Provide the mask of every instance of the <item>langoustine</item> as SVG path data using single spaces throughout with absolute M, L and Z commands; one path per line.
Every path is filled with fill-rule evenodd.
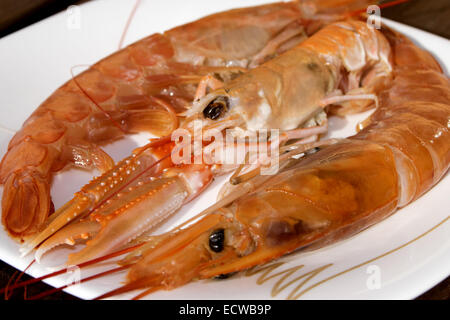
M 30 117 L 11 141 L 0 167 L 0 181 L 4 186 L 2 205 L 2 223 L 9 234 L 19 240 L 29 239 L 44 227 L 53 208 L 49 191 L 52 175 L 68 165 L 86 168 L 97 168 L 104 173 L 115 165 L 111 159 L 99 146 L 121 137 L 125 134 L 146 131 L 161 136 L 171 133 L 178 125 L 176 113 L 181 111 L 193 100 L 198 84 L 204 76 L 213 74 L 225 80 L 234 75 L 259 64 L 279 52 L 285 51 L 319 28 L 323 21 L 313 16 L 325 9 L 335 13 L 333 2 L 325 1 L 311 2 L 305 1 L 274 4 L 234 10 L 213 15 L 168 31 L 163 34 L 154 34 L 102 60 L 55 91 Z M 86 200 L 105 196 L 104 192 L 88 194 Z M 158 162 L 158 155 L 149 155 L 147 161 Z
M 22 249 L 24 255 L 40 245 L 35 256 L 39 259 L 46 251 L 62 243 L 72 244 L 79 239 L 90 240 L 86 248 L 70 256 L 68 263 L 75 264 L 97 257 L 122 247 L 175 212 L 183 205 L 202 192 L 215 175 L 224 172 L 211 165 L 195 165 L 175 166 L 169 157 L 173 144 L 166 137 L 136 150 L 127 158 L 83 188 L 72 200 L 59 209 L 43 230 L 25 243 Z M 305 25 L 315 31 L 324 22 L 320 19 L 310 23 L 287 20 L 285 10 L 297 20 L 301 12 L 297 3 L 280 3 L 257 8 L 233 10 L 229 13 L 232 17 L 256 15 L 259 19 L 282 16 L 275 24 L 280 30 L 256 53 L 244 61 L 246 65 L 259 65 L 268 55 L 279 54 L 279 59 L 275 58 L 264 63 L 265 69 L 253 68 L 248 75 L 239 75 L 233 80 L 227 81 L 226 73 L 234 73 L 223 66 L 221 76 L 221 89 L 207 95 L 205 85 L 212 77 L 205 76 L 193 95 L 198 99 L 192 108 L 183 113 L 187 118 L 183 124 L 183 128 L 190 128 L 192 123 L 200 118 L 204 125 L 222 131 L 228 128 L 251 130 L 262 128 L 275 128 L 284 130 L 283 143 L 289 140 L 318 135 L 326 130 L 326 125 L 296 130 L 300 126 L 316 124 L 314 117 L 322 114 L 325 106 L 342 93 L 337 87 L 342 81 L 322 67 L 306 59 L 306 55 L 281 53 L 304 39 Z M 219 98 L 230 102 L 231 110 L 226 118 L 213 116 L 204 112 L 217 104 Z M 271 116 L 274 123 L 260 122 L 257 109 L 268 105 L 272 109 Z M 308 77 L 312 82 L 305 86 L 298 82 L 299 92 L 288 89 L 285 83 L 296 83 L 296 77 Z M 192 34 L 192 29 L 210 23 L 210 17 L 182 28 Z M 279 103 L 271 99 L 274 95 L 273 81 L 278 81 L 278 85 L 285 88 L 278 96 Z M 311 99 L 298 105 L 292 105 L 292 101 L 302 95 Z M 257 101 L 250 98 L 258 93 L 254 90 L 264 90 L 266 95 Z M 362 67 L 346 65 L 353 75 Z M 355 99 L 366 99 L 372 95 L 351 95 Z M 280 69 L 273 61 L 284 61 L 285 67 Z M 231 34 L 241 37 L 242 26 Z M 385 76 L 381 73 L 370 78 L 379 80 Z M 227 91 L 228 95 L 219 97 L 217 93 Z M 268 75 L 260 70 L 270 70 Z M 245 112 L 249 113 L 245 118 L 241 117 Z M 381 64 L 386 61 L 377 57 Z M 297 67 L 290 71 L 289 65 Z M 182 56 L 191 56 L 184 51 Z M 233 106 L 233 101 L 241 106 Z
M 148 288 L 143 294 L 160 289 L 171 289 L 198 278 L 202 279 L 238 271 L 266 262 L 306 246 L 321 246 L 340 240 L 364 229 L 393 213 L 399 207 L 405 206 L 431 188 L 448 171 L 450 155 L 448 125 L 450 111 L 449 82 L 436 61 L 426 52 L 401 35 L 389 30 L 382 31 L 392 47 L 393 60 L 387 59 L 393 66 L 393 81 L 388 81 L 388 89 L 379 94 L 377 111 L 366 121 L 357 135 L 323 148 L 317 152 L 302 159 L 285 158 L 285 164 L 279 175 L 269 178 L 258 176 L 241 184 L 243 191 L 239 197 L 234 197 L 215 211 L 206 215 L 201 221 L 185 229 L 155 237 L 148 247 L 136 252 L 122 263 L 131 265 L 127 285 L 102 297 L 135 289 Z M 329 28 L 358 29 L 358 23 L 340 23 L 323 30 L 303 45 L 323 53 L 325 58 L 330 52 L 329 46 L 315 46 L 324 43 L 315 39 L 330 40 L 336 33 Z M 290 203 L 303 210 L 286 210 L 285 203 Z M 424 78 L 429 85 L 424 86 Z
M 379 97 L 379 107 L 354 136 L 323 147 L 318 151 L 299 159 L 288 157 L 279 173 L 271 177 L 256 176 L 241 184 L 241 196 L 230 195 L 230 200 L 212 211 L 208 209 L 201 220 L 183 229 L 155 237 L 151 244 L 139 249 L 121 262 L 130 267 L 126 285 L 99 297 L 105 298 L 133 290 L 142 289 L 137 299 L 157 290 L 175 288 L 197 279 L 206 279 L 238 272 L 267 262 L 306 247 L 320 247 L 341 240 L 365 229 L 394 213 L 397 209 L 406 206 L 431 188 L 445 175 L 450 165 L 450 84 L 439 65 L 429 53 L 419 48 L 403 35 L 384 28 L 378 36 L 387 38 L 392 48 L 393 79 Z M 322 63 L 326 63 L 336 39 L 341 39 L 342 30 L 364 29 L 363 24 L 355 22 L 342 22 L 326 27 L 301 45 L 322 56 Z
M 104 298 L 137 289 L 143 290 L 138 299 L 156 290 L 176 288 L 196 279 L 206 279 L 229 274 L 263 264 L 299 249 L 324 246 L 350 236 L 385 218 L 416 199 L 433 186 L 447 172 L 450 162 L 448 122 L 450 115 L 449 81 L 432 56 L 398 33 L 386 29 L 381 32 L 369 29 L 364 22 L 347 21 L 327 26 L 299 46 L 324 64 L 333 61 L 337 71 L 342 69 L 340 50 L 334 51 L 335 40 L 342 39 L 351 43 L 366 31 L 376 35 L 377 43 L 388 44 L 392 50 L 383 51 L 382 65 L 392 67 L 392 79 L 385 78 L 387 88 L 378 95 L 378 108 L 372 116 L 363 123 L 364 127 L 357 135 L 320 147 L 320 151 L 298 158 L 292 157 L 306 150 L 301 146 L 281 155 L 281 170 L 274 176 L 256 175 L 240 181 L 240 188 L 225 194 L 218 204 L 201 213 L 202 219 L 187 227 L 154 237 L 120 262 L 129 269 L 126 285 L 99 297 Z M 423 78 L 428 80 L 429 85 L 423 89 Z M 341 46 L 345 52 L 351 47 Z M 368 63 L 377 70 L 377 64 Z M 424 93 L 418 97 L 417 91 Z

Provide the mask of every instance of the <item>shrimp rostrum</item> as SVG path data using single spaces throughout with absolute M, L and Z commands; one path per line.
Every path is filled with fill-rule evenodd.
M 198 221 L 186 227 L 153 238 L 153 243 L 138 249 L 122 262 L 130 265 L 126 285 L 100 297 L 104 298 L 136 289 L 146 290 L 139 297 L 159 289 L 172 289 L 196 279 L 206 279 L 230 274 L 262 264 L 302 248 L 323 246 L 353 235 L 385 218 L 415 200 L 439 181 L 447 171 L 450 163 L 449 123 L 450 115 L 450 84 L 437 62 L 425 51 L 400 34 L 386 29 L 380 31 L 369 29 L 365 23 L 348 21 L 329 25 L 298 46 L 305 54 L 318 65 L 311 69 L 320 70 L 325 66 L 339 66 L 334 70 L 342 73 L 343 56 L 371 65 L 375 69 L 365 70 L 362 74 L 380 73 L 380 68 L 368 53 L 370 47 L 384 48 L 384 54 L 378 57 L 383 61 L 383 67 L 391 66 L 391 76 L 378 98 L 378 107 L 374 114 L 363 123 L 364 127 L 354 136 L 321 146 L 318 151 L 301 157 L 283 157 L 278 174 L 271 176 L 256 175 L 240 183 L 242 187 L 227 194 Z
M 277 3 L 222 12 L 170 30 L 162 34 L 153 34 L 105 58 L 63 85 L 38 107 L 12 139 L 0 166 L 0 183 L 4 184 L 2 207 L 2 222 L 9 235 L 19 240 L 29 239 L 44 228 L 53 209 L 49 191 L 53 174 L 70 165 L 85 168 L 96 168 L 105 173 L 114 166 L 112 159 L 101 149 L 101 145 L 122 137 L 126 134 L 146 131 L 158 136 L 170 134 L 178 125 L 177 113 L 184 111 L 196 95 L 197 88 L 204 78 L 213 77 L 226 80 L 290 48 L 318 29 L 324 22 L 315 15 L 322 14 L 326 21 L 334 19 L 332 14 L 341 11 L 343 7 L 333 6 L 333 1 L 301 2 L 294 1 L 287 3 Z M 105 198 L 106 192 L 86 192 L 86 202 L 76 204 L 84 207 L 96 199 Z M 148 155 L 148 162 L 157 161 L 157 156 Z
M 367 77 L 362 69 L 363 65 L 353 65 L 353 61 L 336 62 L 336 68 L 332 70 L 320 63 L 320 58 L 307 53 L 308 49 L 290 50 L 337 16 L 329 13 L 342 11 L 342 6 L 329 6 L 334 2 L 313 2 L 294 2 L 280 3 L 220 13 L 142 40 L 100 62 L 59 89 L 54 95 L 65 99 L 73 95 L 89 104 L 90 113 L 72 123 L 68 131 L 65 122 L 57 117 L 62 111 L 48 107 L 54 96 L 43 104 L 15 137 L 2 163 L 1 171 L 6 183 L 3 199 L 3 222 L 10 234 L 26 240 L 23 248 L 24 255 L 38 246 L 37 259 L 48 250 L 62 243 L 70 244 L 92 238 L 85 249 L 71 256 L 70 263 L 79 263 L 121 248 L 161 222 L 203 191 L 215 176 L 233 168 L 217 165 L 175 165 L 169 157 L 175 145 L 169 138 L 183 116 L 182 127 L 190 131 L 196 120 L 201 120 L 206 137 L 211 130 L 232 129 L 236 135 L 247 130 L 270 128 L 283 130 L 281 144 L 294 140 L 312 142 L 327 129 L 324 108 L 331 103 L 346 100 L 367 105 L 367 101 L 373 101 L 373 95 L 357 90 L 369 90 L 391 73 L 385 59 L 377 53 L 369 59 L 378 71 Z M 51 173 L 63 167 L 68 161 L 85 167 L 101 161 L 105 173 L 92 181 L 46 220 L 50 206 L 48 190 Z M 135 150 L 132 155 L 113 166 L 109 158 L 97 145 L 136 131 L 149 131 L 164 137 Z M 61 129 L 59 136 L 41 142 L 31 130 L 44 120 Z M 20 150 L 33 150 L 40 149 L 42 157 L 26 157 L 32 162 L 23 167 L 20 161 L 11 161 Z M 90 146 L 86 149 L 73 148 L 64 152 L 76 131 L 77 140 Z M 343 81 L 337 69 L 344 67 L 355 81 Z M 359 78 L 367 80 L 363 89 L 359 85 Z M 188 101 L 194 101 L 191 108 L 186 108 Z M 29 174 L 40 179 L 28 179 Z M 328 13 L 318 15 L 323 10 Z

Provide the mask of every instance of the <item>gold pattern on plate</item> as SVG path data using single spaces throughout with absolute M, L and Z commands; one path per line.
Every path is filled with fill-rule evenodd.
M 339 272 L 313 284 L 301 291 L 300 290 L 311 280 L 320 273 L 333 265 L 333 263 L 326 264 L 310 271 L 302 274 L 293 279 L 286 282 L 287 279 L 299 270 L 303 268 L 304 264 L 297 265 L 273 274 L 279 268 L 287 262 L 278 262 L 246 271 L 245 276 L 249 277 L 261 273 L 259 277 L 257 278 L 256 283 L 260 285 L 274 278 L 278 278 L 271 291 L 271 295 L 273 298 L 293 284 L 297 284 L 289 293 L 286 299 L 291 300 L 296 300 L 307 292 L 331 280 L 356 269 L 389 255 L 411 244 L 429 234 L 450 219 L 448 215 L 446 218 L 428 230 L 411 240 L 397 247 L 382 254 Z

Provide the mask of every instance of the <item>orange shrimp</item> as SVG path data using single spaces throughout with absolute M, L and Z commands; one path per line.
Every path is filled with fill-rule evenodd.
M 37 108 L 9 143 L 8 150 L 0 165 L 0 183 L 4 184 L 2 204 L 2 222 L 8 234 L 19 240 L 29 239 L 44 227 L 53 208 L 49 190 L 52 177 L 54 173 L 69 165 L 85 168 L 98 168 L 104 173 L 113 167 L 113 161 L 99 146 L 130 133 L 146 131 L 158 136 L 170 134 L 178 125 L 177 113 L 183 111 L 195 97 L 198 85 L 205 77 L 212 76 L 225 80 L 252 67 L 256 66 L 273 56 L 290 48 L 318 29 L 326 20 L 335 18 L 325 15 L 320 19 L 314 17 L 323 10 L 334 11 L 330 1 L 319 1 L 315 3 L 294 1 L 234 10 L 216 14 L 170 30 L 162 34 L 155 34 L 141 40 L 113 54 L 97 63 L 59 88 Z M 88 201 L 106 197 L 104 192 L 91 190 L 87 193 Z M 159 157 L 147 150 L 146 164 L 158 162 Z
M 226 275 L 260 265 L 302 248 L 324 246 L 350 236 L 378 222 L 416 199 L 438 182 L 447 171 L 450 164 L 450 150 L 448 124 L 450 113 L 450 84 L 437 62 L 426 52 L 398 33 L 385 29 L 381 32 L 372 29 L 362 22 L 346 21 L 329 25 L 293 49 L 244 75 L 245 82 L 261 68 L 271 70 L 270 65 L 280 65 L 295 52 L 300 53 L 300 67 L 310 65 L 312 58 L 317 65 L 308 69 L 312 74 L 319 73 L 323 65 L 329 68 L 327 83 L 333 83 L 315 102 L 327 101 L 342 102 L 342 96 L 329 94 L 341 89 L 367 91 L 371 88 L 383 88 L 377 96 L 378 108 L 364 124 L 359 133 L 346 139 L 323 142 L 316 152 L 308 152 L 309 145 L 296 144 L 280 155 L 280 170 L 274 175 L 260 175 L 257 169 L 235 177 L 238 188 L 226 190 L 218 202 L 195 217 L 201 219 L 184 228 L 188 222 L 162 235 L 154 236 L 121 261 L 122 266 L 116 270 L 130 268 L 126 285 L 99 297 L 104 298 L 137 289 L 144 290 L 137 298 L 158 290 L 176 288 L 196 279 L 204 279 Z M 348 82 L 352 78 L 367 86 L 353 89 Z M 358 94 L 359 102 L 352 107 L 365 107 L 366 103 Z M 309 98 L 317 93 L 305 89 L 302 93 Z M 214 102 L 223 91 L 212 92 Z M 222 116 L 226 118 L 232 109 L 227 109 Z M 424 77 L 429 85 L 423 88 Z M 233 89 L 226 93 L 233 97 Z
M 240 90 L 239 80 L 250 88 L 257 84 L 268 92 L 274 91 L 262 79 L 274 84 L 272 77 L 263 77 L 254 82 L 248 80 L 261 72 L 271 72 L 298 53 L 300 66 L 310 66 L 308 75 L 320 72 L 328 85 L 321 95 L 311 100 L 318 92 L 306 89 L 301 91 L 312 108 L 322 105 L 339 104 L 345 113 L 368 108 L 367 100 L 374 101 L 377 108 L 374 114 L 362 123 L 357 134 L 346 139 L 325 142 L 318 148 L 308 152 L 309 145 L 296 144 L 280 155 L 280 171 L 274 176 L 263 176 L 256 170 L 234 177 L 239 188 L 226 191 L 218 202 L 197 216 L 200 220 L 185 228 L 186 223 L 165 234 L 153 237 L 120 262 L 125 266 L 117 269 L 130 268 L 126 285 L 99 297 L 103 298 L 137 289 L 144 290 L 137 298 L 160 289 L 170 290 L 194 280 L 226 275 L 260 265 L 304 247 L 320 247 L 341 240 L 367 228 L 415 200 L 439 182 L 450 166 L 450 137 L 448 124 L 450 117 L 450 83 L 433 57 L 401 34 L 385 28 L 380 31 L 372 29 L 362 22 L 344 21 L 327 26 L 294 48 L 226 84 L 222 88 L 202 97 L 186 115 L 195 118 L 202 118 L 209 126 L 215 119 L 228 120 L 249 116 L 242 112 L 244 101 L 251 101 L 251 90 Z M 282 80 L 291 79 L 288 74 L 297 74 L 288 67 L 277 76 Z M 274 124 L 289 131 L 291 125 L 289 121 Z M 290 101 L 282 90 L 283 102 Z M 277 104 L 268 104 L 275 111 Z M 211 108 L 219 108 L 217 115 Z M 311 68 L 311 59 L 316 65 Z M 265 126 L 271 122 L 260 122 Z M 178 174 L 168 176 L 180 178 Z
M 315 68 L 298 62 L 307 56 L 288 54 L 286 50 L 304 40 L 305 27 L 309 29 L 306 33 L 315 32 L 318 26 L 333 18 L 326 15 L 311 22 L 307 20 L 297 23 L 302 14 L 300 3 L 279 3 L 260 7 L 234 10 L 209 17 L 175 29 L 166 33 L 177 46 L 175 56 L 179 59 L 205 57 L 195 63 L 220 65 L 226 62 L 243 67 L 256 66 L 263 62 L 265 67 L 273 73 L 264 74 L 259 67 L 252 68 L 247 74 L 230 76 L 236 71 L 233 67 L 199 67 L 195 65 L 190 67 L 200 73 L 206 69 L 220 75 L 220 80 L 208 74 L 200 80 L 197 88 L 189 83 L 195 100 L 192 107 L 182 114 L 187 117 L 182 124 L 182 128 L 190 130 L 194 121 L 200 118 L 204 125 L 205 134 L 214 130 L 222 132 L 230 127 L 236 132 L 240 130 L 257 130 L 265 127 L 283 130 L 282 143 L 300 138 L 317 139 L 318 135 L 326 131 L 324 108 L 332 98 L 341 97 L 335 84 L 340 81 L 330 80 L 325 89 L 323 82 L 333 75 L 324 67 Z M 167 136 L 134 151 L 132 155 L 89 183 L 65 205 L 58 209 L 36 235 L 29 237 L 21 249 L 24 255 L 38 247 L 35 255 L 38 260 L 47 251 L 63 243 L 72 244 L 90 239 L 84 249 L 69 256 L 68 263 L 75 264 L 118 250 L 154 227 L 203 191 L 214 177 L 235 168 L 211 164 L 174 165 L 169 157 L 174 147 Z M 269 98 L 277 87 L 272 87 L 273 80 L 280 76 L 282 80 L 279 84 L 292 83 L 298 77 L 309 76 L 311 83 L 303 87 L 300 83 L 298 93 L 285 86 L 278 104 Z M 230 101 L 240 101 L 237 106 L 230 104 L 231 109 L 227 116 L 217 119 L 206 115 L 206 111 L 219 102 L 221 97 Z M 217 41 L 210 39 L 213 44 L 207 45 L 205 39 L 218 37 L 215 30 L 204 26 L 218 25 L 226 42 L 222 42 L 221 46 L 227 57 L 206 53 L 205 49 L 212 50 L 211 45 L 217 45 Z M 273 121 L 269 124 L 260 121 L 258 109 L 269 106 L 272 110 L 270 117 Z M 233 44 L 240 49 L 234 52 L 224 49 L 234 41 L 240 42 L 243 38 L 253 39 L 244 45 Z M 250 99 L 261 84 L 261 90 L 266 90 L 267 99 Z M 303 93 L 310 96 L 309 101 L 291 107 L 291 102 L 301 97 Z M 277 16 L 276 21 L 265 25 L 262 30 L 254 27 L 257 21 L 270 21 Z M 260 31 L 265 30 L 264 43 L 253 43 Z M 159 94 L 156 99 L 161 105 L 175 104 L 166 100 Z M 201 39 L 202 46 L 194 45 L 196 38 Z M 287 66 L 283 69 L 276 66 L 281 61 Z M 222 88 L 207 94 L 208 89 Z M 288 72 L 289 65 L 297 67 Z M 157 77 L 149 74 L 146 79 Z M 191 37 L 186 40 L 181 34 Z M 225 96 L 220 93 L 224 91 L 229 93 Z M 368 97 L 359 95 L 360 100 Z M 253 47 L 250 53 L 247 46 Z M 279 145 L 273 144 L 274 150 Z M 254 46 L 259 48 L 256 52 Z
M 326 64 L 351 57 L 355 58 L 355 40 L 370 34 L 375 37 L 371 43 L 386 43 L 390 49 L 385 57 L 393 69 L 393 77 L 378 97 L 379 107 L 356 135 L 322 147 L 316 152 L 300 158 L 291 157 L 304 149 L 285 157 L 280 171 L 272 176 L 257 175 L 240 183 L 241 188 L 228 194 L 216 205 L 205 211 L 201 220 L 185 228 L 154 237 L 151 243 L 138 249 L 121 263 L 130 267 L 126 285 L 99 297 L 104 298 L 137 289 L 144 290 L 137 299 L 156 290 L 176 288 L 196 279 L 204 279 L 230 274 L 263 264 L 289 253 L 307 247 L 320 247 L 341 240 L 369 227 L 392 214 L 399 208 L 406 206 L 434 186 L 445 175 L 450 165 L 450 136 L 448 124 L 450 117 L 450 83 L 433 57 L 399 33 L 387 29 L 370 31 L 364 23 L 347 21 L 329 25 L 299 45 Z M 335 51 L 334 46 L 341 48 Z

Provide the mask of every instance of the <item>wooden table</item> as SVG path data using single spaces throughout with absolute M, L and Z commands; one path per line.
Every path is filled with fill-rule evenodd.
M 431 32 L 450 39 L 450 0 L 412 0 L 394 7 L 387 8 L 382 10 L 382 16 L 421 29 Z M 53 0 L 1 0 L 0 5 L 0 37 L 31 24 L 59 11 L 63 10 L 69 5 L 74 3 L 78 4 L 87 1 Z M 418 298 L 424 300 L 450 300 L 450 276 L 448 278 Z M 10 278 L 17 270 L 0 261 L 0 288 L 6 286 Z M 52 288 L 42 283 L 29 287 L 27 294 L 29 297 Z M 70 295 L 62 292 L 51 295 L 44 299 L 78 299 Z M 17 290 L 11 298 L 21 299 L 23 296 L 23 291 Z M 22 280 L 29 279 L 29 276 L 24 276 Z

